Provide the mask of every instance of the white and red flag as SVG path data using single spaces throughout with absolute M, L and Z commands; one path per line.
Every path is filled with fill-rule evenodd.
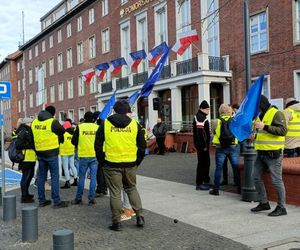
M 180 55 L 182 55 L 189 46 L 194 42 L 195 42 L 199 41 L 199 37 L 196 31 L 197 30 L 192 30 L 188 31 L 178 34 L 178 39 L 174 46 L 172 48 L 173 51 Z
M 90 83 L 90 82 L 92 78 L 95 74 L 95 70 L 92 68 L 86 70 L 82 72 L 81 73 L 81 74 L 83 78 L 86 83 Z

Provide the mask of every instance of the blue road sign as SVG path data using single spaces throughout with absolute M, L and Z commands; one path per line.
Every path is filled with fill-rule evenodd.
M 11 83 L 9 82 L 0 82 L 0 100 L 10 100 L 11 98 Z
M 5 185 L 10 186 L 20 185 L 18 184 L 20 183 L 22 176 L 22 174 L 14 170 L 12 170 L 8 168 L 6 168 L 5 171 Z M 2 186 L 2 170 L 0 170 L 0 186 Z

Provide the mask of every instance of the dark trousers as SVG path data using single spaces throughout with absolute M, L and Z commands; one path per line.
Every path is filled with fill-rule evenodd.
M 107 193 L 107 185 L 106 183 L 104 174 L 103 169 L 100 164 L 98 164 L 97 173 L 97 184 L 96 193 L 103 193 L 103 194 Z
M 156 142 L 158 146 L 159 150 L 159 154 L 161 154 L 161 155 L 165 153 L 165 137 L 157 137 L 156 140 Z
M 198 160 L 196 178 L 196 185 L 198 186 L 204 183 L 209 183 L 210 181 L 209 171 L 210 167 L 210 157 L 209 150 L 206 151 L 202 150 L 198 149 L 200 150 L 197 150 L 197 154 Z
M 34 172 L 35 162 L 23 162 L 19 164 L 19 167 L 22 171 L 22 175 L 21 182 L 20 182 L 22 198 L 26 198 L 29 194 L 29 187 L 32 179 L 34 175 Z

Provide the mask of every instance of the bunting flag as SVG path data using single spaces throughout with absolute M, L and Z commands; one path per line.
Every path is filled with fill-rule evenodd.
M 99 115 L 99 119 L 103 120 L 102 121 L 106 119 L 111 113 L 114 105 L 116 101 L 115 94 L 116 96 L 116 91 L 114 91 L 113 95 L 112 95 Z
M 153 88 L 156 81 L 159 80 L 160 76 L 167 59 L 170 52 L 170 48 L 168 46 L 167 49 L 162 57 L 152 72 L 150 76 L 146 82 L 144 84 L 141 90 L 141 97 L 145 97 L 149 96 L 152 91 Z
M 84 81 L 87 83 L 91 83 L 90 82 L 92 78 L 95 74 L 95 70 L 93 68 L 89 68 L 91 69 L 88 69 L 82 72 L 81 73 L 82 76 Z
M 103 64 L 96 65 L 95 68 L 95 73 L 99 78 L 101 80 L 103 79 L 106 73 L 109 68 L 109 64 L 107 63 L 101 63 Z
M 236 138 L 240 141 L 242 141 L 248 138 L 252 132 L 252 121 L 258 116 L 259 112 L 259 107 L 262 90 L 263 85 L 264 75 L 261 75 L 255 82 L 252 86 L 248 91 L 246 95 L 237 112 L 234 117 L 232 117 L 229 127 L 230 130 Z
M 149 52 L 147 58 L 152 64 L 156 64 L 156 63 L 159 59 L 169 48 L 167 44 L 165 43 L 167 42 L 164 42 L 159 45 L 155 47 L 151 50 Z
M 121 58 L 116 59 L 112 61 L 111 60 L 111 64 L 109 70 L 110 70 L 112 74 L 116 74 L 121 70 L 122 66 L 127 65 L 127 63 L 125 59 L 123 58 L 125 57 L 121 57 Z
M 178 39 L 174 46 L 172 48 L 173 51 L 180 55 L 182 55 L 189 46 L 194 42 L 199 41 L 199 37 L 196 31 L 197 30 L 191 30 L 189 31 L 188 31 L 178 34 Z
M 129 102 L 130 106 L 133 106 L 136 101 L 140 95 L 139 91 L 137 89 L 129 98 Z
M 130 56 L 127 61 L 128 61 L 128 65 L 133 68 L 137 69 L 142 60 L 146 59 L 147 55 L 144 49 L 134 52 L 132 52 L 131 51 Z

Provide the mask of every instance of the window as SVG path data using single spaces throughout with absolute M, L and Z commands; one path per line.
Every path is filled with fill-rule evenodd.
M 93 23 L 94 23 L 94 8 L 91 8 L 88 13 L 89 13 L 89 25 Z
M 17 65 L 17 72 L 21 71 L 20 70 L 20 62 L 18 62 Z
M 155 13 L 156 16 L 155 21 L 156 22 L 155 27 L 155 44 L 160 44 L 165 41 L 167 41 L 167 24 L 166 11 L 166 7 L 164 4 L 163 6 L 158 8 Z
M 33 59 L 32 58 L 32 50 L 30 49 L 28 53 L 29 53 L 29 60 Z
M 146 12 L 139 17 L 137 17 L 137 49 L 139 50 L 143 49 L 148 52 L 147 30 L 147 25 Z M 147 63 L 144 59 L 141 64 L 140 64 L 138 68 L 138 72 L 145 72 L 147 67 Z M 127 57 L 126 58 L 127 60 Z
M 294 11 L 295 9 L 294 22 L 295 23 L 294 25 L 295 29 L 294 27 L 295 32 L 294 30 L 295 35 L 294 35 L 296 42 L 300 42 L 300 1 L 298 0 L 295 1 Z
M 81 108 L 79 108 L 79 114 L 78 112 L 79 118 L 79 120 L 84 117 L 85 112 L 85 108 L 83 107 Z
M 57 67 L 58 65 L 58 72 L 61 72 L 63 69 L 62 53 L 58 54 Z
M 110 35 L 108 27 L 107 29 L 103 30 L 102 33 L 102 53 L 106 53 L 110 51 Z
M 37 83 L 38 79 L 38 66 L 35 66 L 35 80 Z
M 53 36 L 52 34 L 49 38 L 49 48 L 52 48 L 53 46 Z
M 96 45 L 95 36 L 94 36 L 90 38 L 89 39 L 89 58 L 91 59 L 96 57 Z
M 268 44 L 267 37 L 267 28 L 266 11 L 261 13 L 254 16 L 250 17 L 250 31 L 251 53 L 257 53 L 268 50 L 267 49 L 267 42 Z
M 44 61 L 42 64 L 43 73 L 45 74 L 43 74 L 44 76 L 45 79 L 47 74 L 46 68 L 46 64 Z
M 96 75 L 92 77 L 90 84 L 90 93 L 96 93 L 97 91 L 97 79 Z
M 18 87 L 18 92 L 22 91 L 21 90 L 21 80 L 19 80 L 17 81 Z
M 82 30 L 82 16 L 79 16 L 77 19 L 77 30 L 78 32 Z
M 30 93 L 29 98 L 29 107 L 32 108 L 33 106 L 33 93 Z
M 74 92 L 73 79 L 69 79 L 71 80 L 68 80 L 68 98 L 71 99 L 74 97 Z
M 128 22 L 121 25 L 121 56 L 125 58 L 127 58 L 130 52 L 130 31 L 129 24 Z M 122 76 L 130 74 L 129 73 L 129 68 L 128 66 L 124 66 L 123 68 L 122 66 Z
M 68 48 L 70 49 L 67 49 L 67 68 L 71 68 L 72 66 L 72 48 Z
M 123 5 L 127 3 L 129 1 L 127 0 L 121 0 L 121 5 Z
M 66 117 L 66 113 L 63 111 L 59 111 L 59 122 L 62 123 L 65 121 Z
M 217 12 L 218 7 L 217 2 L 219 1 L 211 0 L 207 0 L 207 14 L 208 18 L 207 23 L 208 27 L 206 28 L 207 30 L 207 38 L 208 50 L 209 56 L 214 56 L 219 57 L 220 55 L 219 36 L 219 16 L 217 15 L 212 14 Z
M 53 85 L 51 86 L 50 87 L 50 103 L 55 103 L 55 86 Z
M 270 86 L 270 77 L 269 75 L 265 75 L 263 82 L 262 93 L 260 93 L 264 95 L 269 99 L 271 99 Z M 252 79 L 252 83 L 253 85 L 255 81 L 258 77 Z
M 18 100 L 18 112 L 20 113 L 22 109 L 21 104 L 21 100 Z
M 42 51 L 44 54 L 45 50 L 45 40 L 43 40 L 42 43 Z
M 68 118 L 72 120 L 73 122 L 74 120 L 74 110 L 72 109 L 73 110 L 68 110 Z
M 81 42 L 77 44 L 77 62 L 78 64 L 83 63 L 83 43 Z
M 38 45 L 36 45 L 35 48 L 35 57 L 39 56 L 38 55 Z
M 58 30 L 57 35 L 58 39 L 57 37 L 58 41 L 58 43 L 61 43 L 62 39 L 62 34 L 61 30 Z
M 63 82 L 60 82 L 58 85 L 58 101 L 63 101 L 64 99 L 64 95 Z
M 97 111 L 97 106 L 91 106 L 90 109 L 91 112 L 93 113 Z
M 79 76 L 78 79 L 78 96 L 84 96 L 84 81 L 83 81 L 81 76 Z
M 102 0 L 102 16 L 103 16 L 107 15 L 109 10 L 108 9 L 108 0 Z
M 33 82 L 33 74 L 32 69 L 29 69 L 29 84 L 32 84 Z
M 71 36 L 72 34 L 72 30 L 71 23 L 70 23 L 68 24 L 67 25 L 67 38 Z
M 22 81 L 22 90 L 25 90 L 25 78 L 23 78 Z
M 50 76 L 54 75 L 54 58 L 53 57 L 49 59 L 49 74 Z

